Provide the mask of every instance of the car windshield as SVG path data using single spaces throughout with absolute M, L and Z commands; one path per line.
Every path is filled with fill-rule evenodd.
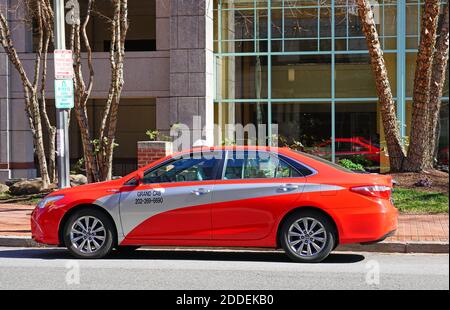
M 323 158 L 306 153 L 298 151 L 293 151 L 295 152 L 302 155 L 307 157 L 325 164 L 341 171 L 349 173 L 356 173 L 356 172 L 345 168 L 339 165 L 329 161 Z

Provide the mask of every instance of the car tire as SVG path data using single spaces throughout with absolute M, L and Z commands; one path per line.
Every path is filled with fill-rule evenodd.
M 296 262 L 305 263 L 317 263 L 321 262 L 327 258 L 334 248 L 336 243 L 336 235 L 333 223 L 325 216 L 319 212 L 311 210 L 297 212 L 289 216 L 281 227 L 281 232 L 280 239 L 282 247 L 289 258 Z
M 82 259 L 100 259 L 110 254 L 114 246 L 116 237 L 115 234 L 114 224 L 107 215 L 100 211 L 95 209 L 81 209 L 70 216 L 64 228 L 64 241 L 65 245 L 69 251 L 74 257 Z

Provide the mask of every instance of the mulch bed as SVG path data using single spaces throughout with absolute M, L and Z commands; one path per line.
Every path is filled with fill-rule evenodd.
M 399 187 L 408 189 L 412 189 L 420 191 L 428 192 L 449 193 L 449 175 L 448 173 L 436 170 L 422 173 L 390 173 L 397 182 Z M 422 187 L 415 185 L 419 182 L 425 180 L 432 185 L 428 187 Z

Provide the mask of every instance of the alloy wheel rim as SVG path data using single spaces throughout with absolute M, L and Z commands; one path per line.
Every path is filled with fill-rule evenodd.
M 102 222 L 98 219 L 92 216 L 85 216 L 76 220 L 71 229 L 70 234 L 70 239 L 73 247 L 82 253 L 87 254 L 91 254 L 97 252 L 103 246 L 106 241 L 106 230 Z
M 290 248 L 293 253 L 301 257 L 313 257 L 317 255 L 322 252 L 326 245 L 327 239 L 327 233 L 325 228 L 322 223 L 315 219 L 306 217 L 308 218 L 301 218 L 291 225 L 286 237 Z

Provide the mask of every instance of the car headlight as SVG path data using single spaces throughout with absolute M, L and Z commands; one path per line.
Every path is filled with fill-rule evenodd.
M 53 196 L 44 198 L 43 200 L 38 203 L 37 207 L 41 209 L 47 208 L 48 207 L 52 205 L 58 201 L 64 198 L 64 196 L 63 195 L 59 195 L 57 196 Z

